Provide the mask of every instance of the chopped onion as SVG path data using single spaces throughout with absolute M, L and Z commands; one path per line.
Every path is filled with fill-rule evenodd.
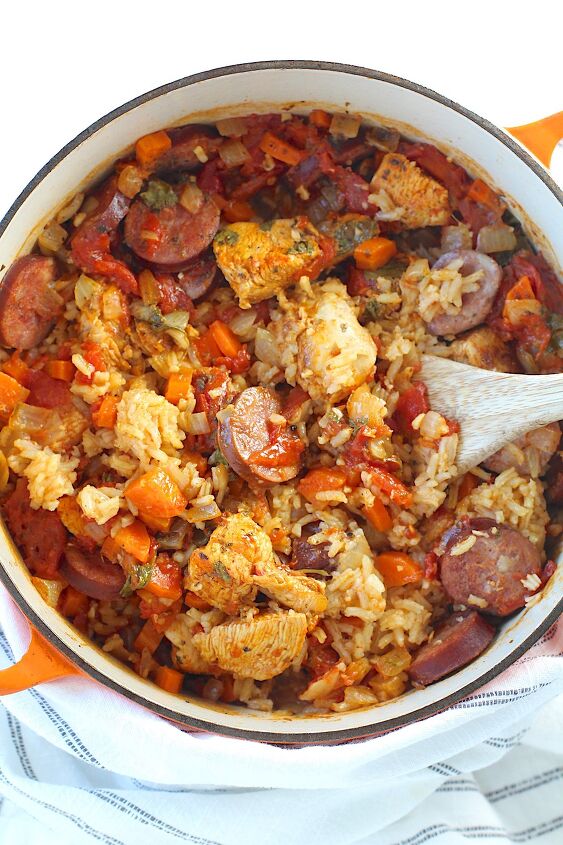
M 21 403 L 16 406 L 11 415 L 9 423 L 10 428 L 17 432 L 18 437 L 27 435 L 31 440 L 39 441 L 47 426 L 48 426 L 53 410 Z
M 368 129 L 366 133 L 366 142 L 371 146 L 383 151 L 393 152 L 397 150 L 400 140 L 400 134 L 397 130 L 388 128 L 383 126 L 375 126 Z
M 487 254 L 514 250 L 517 245 L 517 239 L 515 234 L 513 228 L 504 223 L 500 222 L 495 224 L 483 227 L 477 235 L 477 250 Z
M 115 286 L 109 286 L 104 289 L 102 299 L 104 320 L 109 322 L 118 321 L 124 318 L 124 303 L 120 292 Z
M 174 329 L 182 331 L 185 331 L 189 323 L 190 317 L 188 311 L 177 310 L 164 315 L 162 319 L 163 327 L 167 329 Z
M 53 608 L 57 606 L 61 594 L 66 584 L 61 580 L 55 580 L 39 578 L 34 576 L 31 580 L 33 584 L 47 605 Z
M 229 325 L 233 332 L 238 335 L 245 335 L 255 322 L 257 315 L 255 309 L 249 309 L 245 311 L 242 311 L 230 320 Z
M 179 519 L 177 519 L 173 522 L 171 530 L 166 533 L 158 535 L 158 542 L 159 548 L 174 550 L 182 550 L 188 527 L 185 522 Z
M 207 521 L 215 518 L 221 515 L 221 511 L 214 500 L 208 504 L 195 506 L 190 508 L 181 515 L 187 521 L 191 523 L 195 523 Z
M 446 252 L 456 250 L 468 250 L 472 249 L 472 234 L 470 230 L 464 223 L 458 225 L 448 226 L 444 226 L 441 231 L 441 251 Z
M 244 117 L 236 117 L 232 118 L 227 118 L 216 121 L 216 126 L 220 134 L 225 137 L 232 137 L 236 138 L 245 134 L 247 130 L 246 121 Z
M 332 117 L 329 129 L 329 133 L 334 136 L 338 136 L 350 139 L 354 138 L 357 136 L 361 123 L 361 121 L 359 117 L 346 114 L 334 114 Z
M 206 412 L 196 412 L 198 413 L 193 413 L 189 416 L 187 425 L 188 433 L 195 435 L 208 434 L 211 430 L 207 417 Z
M 235 139 L 231 139 L 222 143 L 218 151 L 220 157 L 227 167 L 236 167 L 241 165 L 250 159 L 250 155 L 247 149 L 241 141 Z
M 108 525 L 99 525 L 94 522 L 86 522 L 84 526 L 84 532 L 95 541 L 101 545 L 104 541 L 108 535 Z
M 75 286 L 74 293 L 75 303 L 81 311 L 94 297 L 102 292 L 102 285 L 84 274 L 82 274 L 78 279 Z
M 128 198 L 132 199 L 138 194 L 142 187 L 144 179 L 142 172 L 135 164 L 129 164 L 122 169 L 119 175 L 117 183 L 118 190 Z
M 503 311 L 503 315 L 511 325 L 516 327 L 525 320 L 528 315 L 533 314 L 540 315 L 542 308 L 541 303 L 535 299 L 522 299 L 520 300 L 506 300 Z
M 179 204 L 190 213 L 195 214 L 201 209 L 204 199 L 203 193 L 196 183 L 189 181 L 184 188 L 179 200 Z
M 56 254 L 62 247 L 68 236 L 66 229 L 56 222 L 51 222 L 38 237 L 38 244 L 41 252 L 45 255 L 49 255 Z
M 269 331 L 260 327 L 257 329 L 255 341 L 255 355 L 259 360 L 272 365 L 278 365 L 278 350 L 272 335 Z
M 66 222 L 75 216 L 75 215 L 79 210 L 84 200 L 84 193 L 77 193 L 69 203 L 58 212 L 55 218 L 56 223 L 61 224 Z
M 142 300 L 145 305 L 156 305 L 160 300 L 160 290 L 156 279 L 153 273 L 147 269 L 143 269 L 138 276 L 138 281 Z

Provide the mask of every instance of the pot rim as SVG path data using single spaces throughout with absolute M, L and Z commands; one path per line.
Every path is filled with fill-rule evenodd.
M 72 661 L 84 674 L 168 720 L 193 729 L 233 737 L 277 744 L 323 744 L 355 740 L 371 736 L 427 718 L 447 708 L 491 681 L 511 665 L 541 637 L 563 612 L 563 597 L 553 608 L 531 634 L 501 661 L 475 679 L 439 700 L 403 715 L 360 727 L 322 732 L 277 733 L 213 724 L 213 709 L 209 710 L 209 721 L 181 714 L 162 705 L 151 702 L 105 675 L 85 660 L 54 633 L 40 615 L 31 607 L 12 581 L 5 564 L 0 559 L 0 580 L 16 604 L 50 644 Z M 341 73 L 369 78 L 403 88 L 435 101 L 467 118 L 498 140 L 526 164 L 563 206 L 563 192 L 542 165 L 515 140 L 488 120 L 450 99 L 422 85 L 388 73 L 354 65 L 323 61 L 295 60 L 269 60 L 231 65 L 193 74 L 155 88 L 130 100 L 96 120 L 64 146 L 42 167 L 21 192 L 0 222 L 0 238 L 16 213 L 37 186 L 66 156 L 99 130 L 120 116 L 155 98 L 206 80 L 243 73 L 267 70 L 317 70 Z M 378 708 L 372 707 L 375 718 Z

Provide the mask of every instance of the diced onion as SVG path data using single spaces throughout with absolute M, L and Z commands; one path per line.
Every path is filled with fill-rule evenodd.
M 206 412 L 196 412 L 198 413 L 193 413 L 189 416 L 187 424 L 188 433 L 195 435 L 208 434 L 211 430 L 207 417 Z
M 138 280 L 141 296 L 143 303 L 147 305 L 156 305 L 160 300 L 160 292 L 157 281 L 153 273 L 147 269 L 143 269 L 139 275 Z
M 230 327 L 235 334 L 242 336 L 246 334 L 253 325 L 256 320 L 257 315 L 255 309 L 249 309 L 245 311 L 242 311 L 234 317 L 232 319 L 229 323 Z
M 400 140 L 400 134 L 397 130 L 388 128 L 383 126 L 375 126 L 368 129 L 366 133 L 366 142 L 370 145 L 380 150 L 384 151 L 393 152 L 397 150 Z
M 174 329 L 182 331 L 185 331 L 189 323 L 189 312 L 181 310 L 177 310 L 164 315 L 162 319 L 163 326 L 168 329 Z
M 203 193 L 196 183 L 191 181 L 186 184 L 179 199 L 179 204 L 189 212 L 193 214 L 197 213 L 203 205 L 204 199 Z
M 195 506 L 190 508 L 181 515 L 187 521 L 191 523 L 196 523 L 210 520 L 220 516 L 221 512 L 215 501 L 214 500 L 208 504 Z
M 158 541 L 159 548 L 171 550 L 182 550 L 188 527 L 182 520 L 175 520 L 171 529 L 171 530 L 164 534 L 159 534 Z
M 222 143 L 219 149 L 219 155 L 220 157 L 227 167 L 237 167 L 249 160 L 250 156 L 247 149 L 241 141 L 235 139 L 231 139 Z
M 38 440 L 41 434 L 47 426 L 52 413 L 52 410 L 23 403 L 19 403 L 15 408 L 11 415 L 9 424 L 11 428 L 15 430 L 20 437 L 26 436 L 33 440 Z
M 477 250 L 487 254 L 514 250 L 517 245 L 517 239 L 515 234 L 513 228 L 502 222 L 483 227 L 477 235 Z
M 56 254 L 62 247 L 68 236 L 66 229 L 56 222 L 51 222 L 38 237 L 38 244 L 41 252 L 45 255 L 49 255 Z
M 43 599 L 50 607 L 54 608 L 57 606 L 61 593 L 65 586 L 65 585 L 62 581 L 56 580 L 45 579 L 37 577 L 32 577 L 31 580 L 33 584 Z
M 61 224 L 66 222 L 75 216 L 75 215 L 79 210 L 84 200 L 84 193 L 77 193 L 69 203 L 58 212 L 55 218 L 55 223 Z
M 541 314 L 542 307 L 540 302 L 534 299 L 523 299 L 519 300 L 506 300 L 503 310 L 503 316 L 511 325 L 516 327 L 525 320 L 528 315 L 533 314 L 537 315 Z
M 118 190 L 128 198 L 132 199 L 138 194 L 142 187 L 144 179 L 142 173 L 138 167 L 133 164 L 129 164 L 122 169 L 119 175 L 117 183 Z
M 78 279 L 75 285 L 74 294 L 75 302 L 78 308 L 81 310 L 98 294 L 102 292 L 102 285 L 84 274 L 82 274 Z
M 123 302 L 120 291 L 115 286 L 109 286 L 104 289 L 102 299 L 104 320 L 111 322 L 120 320 L 125 316 L 124 311 Z
M 472 249 L 472 234 L 469 228 L 464 224 L 450 226 L 444 226 L 441 231 L 441 252 L 447 252 L 457 250 L 468 250 Z
M 357 136 L 361 123 L 361 121 L 359 117 L 346 114 L 334 114 L 332 117 L 329 129 L 329 133 L 334 136 L 338 136 L 350 139 L 354 138 Z
M 233 118 L 227 118 L 216 121 L 217 128 L 220 134 L 225 137 L 232 137 L 236 138 L 244 135 L 247 129 L 245 118 L 241 117 L 237 117 Z
M 256 333 L 255 344 L 255 355 L 259 360 L 272 365 L 278 365 L 278 353 L 276 345 L 270 332 L 262 328 L 258 328 Z

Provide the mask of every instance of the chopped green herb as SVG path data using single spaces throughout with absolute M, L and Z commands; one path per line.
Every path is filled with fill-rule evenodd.
M 549 345 L 549 350 L 555 353 L 562 352 L 563 350 L 563 316 L 553 312 L 547 315 L 546 321 L 552 332 L 551 339 Z
M 312 254 L 313 250 L 313 246 L 310 240 L 300 240 L 287 250 L 287 255 L 304 254 Z
M 273 220 L 267 220 L 260 223 L 260 229 L 263 231 L 270 231 L 275 221 Z
M 152 210 L 159 211 L 165 208 L 175 206 L 178 200 L 176 193 L 170 185 L 159 179 L 153 179 L 149 181 L 147 189 L 140 195 L 147 206 Z
M 234 245 L 238 242 L 239 238 L 239 234 L 231 229 L 226 228 L 219 231 L 215 237 L 215 243 L 222 245 L 226 245 L 230 246 Z
M 366 272 L 366 276 L 373 276 L 376 278 L 379 276 L 389 279 L 396 280 L 400 279 L 408 267 L 404 262 L 396 259 L 392 259 L 377 271 L 370 271 Z
M 145 564 L 136 565 L 133 569 L 127 576 L 126 580 L 119 594 L 125 598 L 130 596 L 133 592 L 146 586 L 152 578 L 154 560 L 150 560 Z
M 211 455 L 208 460 L 209 465 L 213 466 L 222 465 L 228 466 L 228 461 L 227 461 L 219 448 L 217 448 Z
M 370 298 L 365 302 L 364 307 L 363 317 L 371 320 L 375 320 L 379 315 L 381 310 L 380 305 L 375 298 Z
M 215 572 L 221 579 L 227 583 L 230 583 L 232 579 L 227 569 L 222 561 L 218 560 L 213 563 L 213 568 Z
M 336 223 L 331 234 L 336 241 L 338 256 L 342 255 L 353 251 L 355 247 L 364 241 L 369 239 L 375 235 L 377 230 L 377 225 L 373 219 L 368 218 L 345 221 Z
M 164 331 L 170 329 L 176 329 L 184 332 L 189 322 L 189 313 L 185 311 L 174 311 L 164 316 L 156 305 L 145 305 L 139 298 L 131 303 L 130 311 L 135 319 L 148 323 L 153 329 Z
M 354 436 L 361 427 L 368 424 L 368 418 L 364 417 L 353 419 L 349 419 L 349 424 L 352 428 Z

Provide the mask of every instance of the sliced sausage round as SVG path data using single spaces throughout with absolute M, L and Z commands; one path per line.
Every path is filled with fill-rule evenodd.
M 223 139 L 212 134 L 208 127 L 195 124 L 168 130 L 168 134 L 172 141 L 172 147 L 160 156 L 152 170 L 162 173 L 178 170 L 191 170 L 200 165 L 202 161 L 195 152 L 196 148 L 201 155 L 201 150 L 206 159 L 213 157 L 221 144 Z
M 53 283 L 57 277 L 57 267 L 54 258 L 38 255 L 27 255 L 19 258 L 9 267 L 0 285 L 0 343 L 5 346 L 26 350 L 34 347 L 46 337 L 63 309 L 63 300 L 54 289 Z
M 456 250 L 442 254 L 434 264 L 432 270 L 442 270 L 455 260 L 463 259 L 460 271 L 464 277 L 479 271 L 483 273 L 477 290 L 463 295 L 461 311 L 457 315 L 439 314 L 428 323 L 428 331 L 434 335 L 455 335 L 468 330 L 478 325 L 484 321 L 491 308 L 500 284 L 502 273 L 500 266 L 494 260 L 488 256 L 473 250 Z
M 295 477 L 300 469 L 300 461 L 277 466 L 260 463 L 260 454 L 271 446 L 268 423 L 273 414 L 281 414 L 281 401 L 273 390 L 262 387 L 250 387 L 243 391 L 232 406 L 225 409 L 221 416 L 218 431 L 219 448 L 234 471 L 247 481 L 262 485 L 283 483 Z
M 193 260 L 185 269 L 178 274 L 178 283 L 186 294 L 193 300 L 197 300 L 209 293 L 215 282 L 218 272 L 218 268 L 213 254 L 209 252 Z
M 159 269 L 176 272 L 189 267 L 193 260 L 197 256 L 210 245 L 219 227 L 220 211 L 210 198 L 206 197 L 199 211 L 193 214 L 178 204 L 155 211 L 151 210 L 142 199 L 135 200 L 125 220 L 125 242 L 138 256 Z
M 98 553 L 88 553 L 69 543 L 65 550 L 63 560 L 60 567 L 60 571 L 72 587 L 92 598 L 100 600 L 110 600 L 118 598 L 125 582 L 125 573 L 119 565 L 112 563 L 104 558 Z
M 524 605 L 526 597 L 534 591 L 521 582 L 531 575 L 539 575 L 541 570 L 540 554 L 536 547 L 516 529 L 488 519 L 470 519 L 464 518 L 456 523 L 444 536 L 441 546 L 444 550 L 440 559 L 440 577 L 444 588 L 454 603 L 466 605 L 478 603 L 483 612 L 499 616 L 506 616 Z
M 432 640 L 421 647 L 416 654 L 408 670 L 411 681 L 416 686 L 426 686 L 465 666 L 481 654 L 491 642 L 495 633 L 495 628 L 476 611 L 465 611 L 452 614 L 436 631 Z
M 509 468 L 513 467 L 521 475 L 536 477 L 543 475 L 559 444 L 561 433 L 559 423 L 555 422 L 533 430 L 497 451 L 484 462 L 485 467 L 495 473 L 500 473 Z

